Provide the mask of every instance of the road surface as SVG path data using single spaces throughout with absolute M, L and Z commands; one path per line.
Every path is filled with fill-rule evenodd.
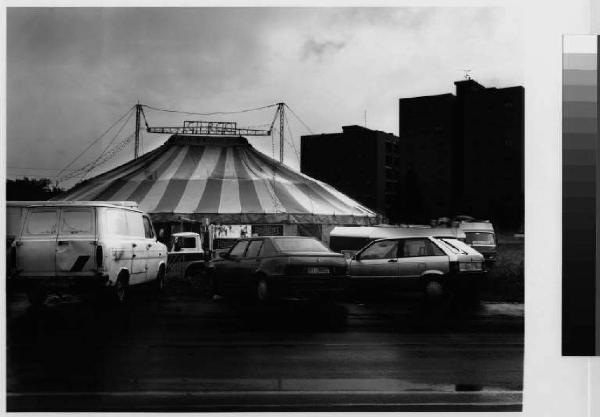
M 516 304 L 485 304 L 476 312 L 437 311 L 423 310 L 418 298 L 390 298 L 386 300 L 350 300 L 331 306 L 318 306 L 296 302 L 265 308 L 233 306 L 223 300 L 208 300 L 177 289 L 158 297 L 146 292 L 136 293 L 127 307 L 114 310 L 98 308 L 72 297 L 50 299 L 42 312 L 30 311 L 24 293 L 9 292 L 7 307 L 7 407 L 9 411 L 448 411 L 521 410 L 523 355 L 523 306 Z

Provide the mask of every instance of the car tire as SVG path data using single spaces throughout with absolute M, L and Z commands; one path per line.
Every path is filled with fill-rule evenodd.
M 214 270 L 205 269 L 203 274 L 204 274 L 203 280 L 204 279 L 206 283 L 206 294 L 205 294 L 208 299 L 213 299 L 216 294 L 218 294 L 215 279 Z
M 126 304 L 129 298 L 129 286 L 126 278 L 120 276 L 115 283 L 114 287 L 112 288 L 113 296 L 113 300 L 116 305 L 122 305 Z
M 156 288 L 158 293 L 163 293 L 165 290 L 166 281 L 166 277 L 165 268 L 161 266 L 157 275 L 156 282 Z
M 271 296 L 270 298 L 270 293 L 268 285 L 266 278 L 262 277 L 261 277 L 257 280 L 256 289 L 256 296 L 259 303 L 264 305 L 265 304 L 269 303 Z
M 47 293 L 46 289 L 41 286 L 30 287 L 27 291 L 27 297 L 29 302 L 33 308 L 39 308 L 43 306 L 45 302 L 47 297 Z
M 433 279 L 426 282 L 424 288 L 424 293 L 426 298 L 428 302 L 437 302 L 441 301 L 446 294 L 446 290 L 441 282 Z

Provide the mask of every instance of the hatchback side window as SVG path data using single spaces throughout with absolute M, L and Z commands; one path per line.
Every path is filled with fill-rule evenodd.
M 94 234 L 94 216 L 93 209 L 85 208 L 70 208 L 68 209 L 63 209 L 61 214 L 60 227 L 60 234 L 69 235 L 89 235 Z
M 431 256 L 431 247 L 426 243 L 431 243 L 425 239 L 408 239 L 404 241 L 402 257 L 414 257 Z
M 230 252 L 230 256 L 239 257 L 243 256 L 243 255 L 248 244 L 248 241 L 240 241 L 234 246 L 233 246 Z
M 58 217 L 56 209 L 31 209 L 28 215 L 26 226 L 24 230 L 24 234 L 29 235 L 49 235 L 56 234 L 57 230 Z
M 144 228 L 145 233 L 145 237 L 149 239 L 153 239 L 155 237 L 154 233 L 150 220 L 145 216 L 143 216 Z M 195 246 L 190 246 L 193 247 Z
M 427 242 L 429 249 L 429 255 L 432 256 L 446 256 L 446 255 L 437 245 L 430 241 L 427 241 Z
M 382 259 L 386 259 L 397 258 L 398 246 L 398 241 L 391 241 L 383 241 L 377 242 L 373 244 L 362 252 L 360 256 L 360 260 Z
M 257 257 L 259 254 L 263 241 L 261 240 L 253 240 L 255 241 L 251 241 L 246 252 L 246 257 L 250 258 L 251 257 Z

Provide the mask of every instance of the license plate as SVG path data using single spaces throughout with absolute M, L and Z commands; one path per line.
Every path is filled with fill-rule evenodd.
M 329 274 L 329 268 L 327 267 L 308 267 L 307 270 L 308 274 Z

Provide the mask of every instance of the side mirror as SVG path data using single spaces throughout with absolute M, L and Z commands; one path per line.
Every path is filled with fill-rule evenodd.
M 174 244 L 174 251 L 177 252 L 181 250 L 181 245 L 177 240 Z
M 360 255 L 358 254 L 356 254 L 352 256 L 351 259 L 352 260 L 356 260 L 356 261 L 360 260 Z

